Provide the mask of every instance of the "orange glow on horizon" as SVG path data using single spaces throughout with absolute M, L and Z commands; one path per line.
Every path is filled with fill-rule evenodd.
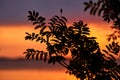
M 38 43 L 34 41 L 25 41 L 24 36 L 25 38 L 25 32 L 31 32 L 29 33 L 35 32 L 34 27 L 34 25 L 19 25 L 15 24 L 17 25 L 0 25 L 0 33 L 1 31 L 0 38 L 1 38 L 0 41 L 0 57 L 9 57 L 14 58 L 19 57 L 23 57 L 25 56 L 21 53 L 25 51 L 25 49 L 29 48 L 33 48 L 43 50 L 45 49 L 45 45 L 41 45 Z M 96 37 L 97 37 L 97 40 L 99 44 L 100 42 L 100 46 L 103 47 L 105 46 L 105 43 L 107 43 L 106 36 L 107 34 L 111 33 L 111 29 L 106 26 L 110 26 L 109 25 L 105 26 L 105 24 L 101 24 L 95 23 L 97 24 L 93 23 L 89 23 L 88 25 L 90 29 L 91 33 L 91 36 Z
M 42 44 L 37 43 L 39 42 L 31 41 L 25 41 L 24 36 L 25 38 L 25 32 L 29 32 L 31 33 L 35 31 L 33 25 L 13 25 L 15 26 L 6 25 L 8 26 L 4 25 L 0 25 L 0 39 L 1 37 L 0 42 L 0 57 L 16 58 L 23 57 L 26 55 L 22 54 L 27 48 L 32 48 L 41 50 L 45 50 L 46 46 Z M 65 74 L 65 70 L 63 71 L 55 71 L 39 70 L 0 70 L 0 79 L 3 80 L 9 80 L 7 79 L 12 80 L 59 80 L 57 79 L 62 80 L 77 80 L 75 76 L 71 75 L 71 77 L 69 74 Z M 109 25 L 105 26 L 104 25 L 106 24 L 99 24 L 89 23 L 88 25 L 90 29 L 91 33 L 91 35 L 89 36 L 97 37 L 97 40 L 100 45 L 101 48 L 104 48 L 105 44 L 107 43 L 106 36 L 107 35 L 112 31 L 109 27 Z M 69 56 L 70 55 L 66 56 L 69 57 Z M 99 26 L 101 27 L 98 27 Z
M 0 38 L 1 38 L 0 41 L 0 57 L 6 57 L 13 58 L 20 57 L 24 57 L 24 55 L 22 53 L 28 48 L 32 48 L 43 49 L 46 47 L 43 45 L 39 45 L 41 44 L 34 42 L 36 41 L 25 41 L 24 36 L 25 38 L 26 33 L 25 35 L 25 32 L 30 32 L 30 33 L 34 32 L 33 27 L 28 25 L 29 26 L 23 25 L 18 26 L 14 25 L 16 26 L 0 26 L 0 33 L 1 31 Z
M 0 79 L 3 80 L 77 80 L 75 76 L 71 75 L 71 77 L 68 73 L 67 75 L 64 71 L 53 71 L 39 70 L 2 70 L 4 71 L 0 70 Z

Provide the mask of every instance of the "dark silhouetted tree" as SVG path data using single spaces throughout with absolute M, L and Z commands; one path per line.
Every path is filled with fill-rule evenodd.
M 24 56 L 28 59 L 33 58 L 31 59 L 42 60 L 51 64 L 59 63 L 60 64 L 67 69 L 66 73 L 72 74 L 76 76 L 78 78 L 82 80 L 105 80 L 120 79 L 120 74 L 119 76 L 120 70 L 120 65 L 117 64 L 114 59 L 114 56 L 110 55 L 108 51 L 106 50 L 104 50 L 109 56 L 104 55 L 101 51 L 98 44 L 95 39 L 97 38 L 93 37 L 90 37 L 90 32 L 89 28 L 86 23 L 85 25 L 81 20 L 77 22 L 74 22 L 72 26 L 67 26 L 66 21 L 67 23 L 67 21 L 66 17 L 62 16 L 54 16 L 50 19 L 48 23 L 45 22 L 46 19 L 44 17 L 40 16 L 39 17 L 39 13 L 34 11 L 29 11 L 28 20 L 32 22 L 35 26 L 34 29 L 40 31 L 37 33 L 30 33 L 26 32 L 25 40 L 29 40 L 33 41 L 34 40 L 37 42 L 46 44 L 46 52 L 33 49 L 25 49 L 27 50 L 23 53 L 27 56 Z M 119 47 L 118 44 L 118 43 L 113 42 L 112 45 L 105 46 L 107 47 L 109 51 L 114 50 L 112 47 Z M 69 59 L 65 57 L 68 53 L 71 54 L 71 58 Z M 61 14 L 63 13 L 62 9 L 60 10 Z
M 108 35 L 107 39 L 109 43 L 110 44 L 106 45 L 107 50 L 103 50 L 103 51 L 106 55 L 107 53 L 110 58 L 110 63 L 109 65 L 116 61 L 116 59 L 114 55 L 119 56 L 120 58 L 119 54 L 120 56 L 120 46 L 118 37 L 119 39 L 120 37 L 120 0 L 99 0 L 93 1 L 95 0 L 89 0 L 89 2 L 85 2 L 84 5 L 85 3 L 85 7 L 84 11 L 89 10 L 90 10 L 90 14 L 93 15 L 99 14 L 97 15 L 102 17 L 104 21 L 109 23 L 111 22 L 114 24 L 110 27 L 115 30 L 114 31 L 114 32 L 109 35 Z M 111 75 L 111 79 L 120 80 L 120 72 L 117 72 L 119 73 L 115 73 L 119 76 L 115 78 L 115 76 L 113 79 Z M 120 70 L 120 66 L 116 67 Z
M 27 59 L 31 59 L 30 58 L 38 60 L 42 60 L 46 61 L 50 64 L 55 64 L 56 62 L 60 64 L 67 69 L 67 73 L 75 75 L 78 78 L 82 80 L 120 80 L 120 66 L 116 61 L 115 57 L 112 55 L 118 55 L 120 51 L 120 48 L 119 41 L 116 40 L 120 37 L 120 0 L 104 0 L 92 1 L 90 0 L 89 2 L 85 2 L 85 11 L 89 9 L 90 9 L 90 14 L 95 15 L 96 15 L 96 13 L 100 16 L 102 15 L 103 20 L 109 23 L 110 21 L 114 23 L 113 24 L 112 28 L 116 29 L 115 30 L 113 34 L 109 34 L 107 40 L 112 42 L 106 46 L 107 49 L 101 51 L 95 37 L 90 37 L 90 32 L 89 28 L 86 23 L 85 25 L 81 20 L 77 22 L 74 22 L 72 26 L 68 26 L 66 25 L 67 19 L 62 14 L 64 9 L 60 9 L 61 16 L 54 16 L 50 19 L 48 23 L 45 22 L 46 19 L 44 17 L 40 16 L 38 12 L 33 11 L 29 11 L 28 20 L 32 22 L 35 27 L 34 29 L 36 29 L 40 31 L 37 33 L 30 33 L 26 32 L 26 35 L 25 40 L 30 40 L 46 44 L 46 52 L 33 49 L 26 49 L 25 53 Z M 65 56 L 69 54 L 67 53 L 71 54 L 71 58 L 69 59 L 68 60 Z
M 89 0 L 89 2 L 85 2 L 84 5 L 85 3 L 85 7 L 84 11 L 88 10 L 89 9 L 90 10 L 90 14 L 93 15 L 99 14 L 98 15 L 98 16 L 102 16 L 102 17 L 104 21 L 109 23 L 110 21 L 114 24 L 110 27 L 116 30 L 111 34 L 109 36 L 108 41 L 112 40 L 110 39 L 117 40 L 117 38 L 120 38 L 120 0 L 99 0 L 93 1 L 95 0 Z

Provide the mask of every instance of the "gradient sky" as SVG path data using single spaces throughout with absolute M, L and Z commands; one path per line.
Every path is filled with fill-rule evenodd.
M 111 32 L 111 29 L 109 28 L 110 24 L 104 22 L 100 17 L 96 16 L 89 15 L 89 13 L 88 12 L 84 12 L 84 7 L 83 2 L 87 1 L 89 0 L 74 0 L 76 1 L 70 0 L 0 0 L 0 38 L 1 36 L 0 43 L 0 56 L 3 57 L 10 57 L 15 58 L 17 55 L 17 57 L 24 56 L 22 53 L 27 48 L 31 48 L 36 46 L 39 49 L 41 49 L 41 47 L 37 46 L 39 44 L 32 42 L 28 41 L 28 42 L 24 40 L 25 32 L 32 32 L 33 28 L 32 24 L 31 23 L 27 21 L 28 10 L 34 10 L 40 12 L 40 15 L 47 18 L 49 20 L 52 16 L 56 15 L 60 15 L 60 11 L 59 13 L 60 8 L 63 8 L 63 15 L 67 17 L 68 21 L 68 23 L 66 24 L 70 25 L 74 22 L 79 20 L 83 20 L 86 24 L 87 22 L 89 27 L 90 27 L 91 33 L 93 36 L 97 36 L 98 39 L 97 40 L 101 42 L 100 45 L 104 45 L 104 42 L 106 42 L 105 38 L 107 37 L 105 36 Z
M 59 9 L 60 10 L 62 7 L 63 11 L 63 15 L 67 17 L 68 21 L 68 23 L 66 24 L 70 25 L 74 22 L 76 22 L 79 20 L 83 20 L 85 24 L 86 22 L 90 28 L 91 32 L 91 35 L 97 37 L 97 40 L 100 44 L 101 48 L 104 48 L 105 44 L 107 44 L 106 37 L 106 35 L 110 34 L 112 32 L 111 27 L 110 29 L 111 24 L 105 23 L 101 18 L 97 16 L 89 15 L 89 11 L 85 12 L 84 11 L 84 7 L 83 2 L 88 1 L 90 0 L 0 0 L 0 58 L 5 57 L 14 59 L 15 58 L 23 57 L 26 55 L 22 54 L 27 48 L 33 48 L 41 50 L 46 48 L 44 47 L 46 46 L 38 44 L 34 40 L 33 42 L 29 41 L 25 41 L 24 36 L 25 38 L 25 32 L 31 32 L 35 31 L 32 29 L 34 28 L 32 24 L 28 21 L 27 20 L 28 11 L 30 10 L 34 10 L 40 12 L 40 15 L 47 18 L 48 19 L 55 15 L 60 15 Z M 52 71 L 54 72 L 46 71 L 39 71 L 41 72 L 35 71 L 30 72 L 28 71 L 14 71 L 16 70 L 11 71 L 5 70 L 7 71 L 0 71 L 0 79 L 3 80 L 8 80 L 8 78 L 11 80 L 18 80 L 18 79 L 18 77 L 23 76 L 27 76 L 26 79 L 33 80 L 39 80 L 40 78 L 45 80 L 48 80 L 51 76 L 51 80 L 54 78 L 52 75 L 62 75 L 60 76 L 56 76 L 56 79 L 53 80 L 76 80 L 74 79 L 76 78 L 72 78 L 68 75 L 62 74 L 65 72 L 60 72 Z M 20 77 L 19 80 L 23 80 L 24 77 Z M 5 63 L 1 61 L 1 64 Z M 38 76 L 42 76 L 37 79 Z M 45 76 L 48 74 L 48 77 Z M 45 77 L 47 78 L 45 79 L 43 78 Z M 31 76 L 32 78 L 28 77 Z M 45 66 L 44 63 L 43 65 Z M 16 77 L 13 76 L 15 75 Z M 19 73 L 16 73 L 17 72 Z M 10 74 L 12 75 L 9 75 Z M 7 76 L 9 77 L 6 77 Z M 62 77 L 64 78 L 61 78 Z

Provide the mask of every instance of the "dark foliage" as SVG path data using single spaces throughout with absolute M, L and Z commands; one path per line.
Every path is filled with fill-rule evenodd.
M 120 0 L 99 0 L 93 1 L 91 0 L 88 2 L 83 3 L 85 4 L 85 10 L 84 8 L 85 11 L 89 9 L 90 9 L 90 14 L 95 15 L 96 13 L 100 16 L 102 13 L 102 19 L 103 17 L 104 21 L 108 22 L 113 21 L 114 25 L 113 27 L 119 29 L 120 31 Z
M 113 33 L 109 35 L 108 36 L 107 40 L 109 41 L 107 42 L 111 42 L 107 45 L 106 44 L 106 49 L 108 50 L 103 50 L 104 54 L 106 54 L 109 61 L 110 62 L 105 63 L 110 66 L 108 67 L 111 68 L 117 64 L 113 63 L 117 60 L 116 59 L 114 56 L 115 54 L 117 57 L 120 51 L 120 46 L 118 37 L 119 39 L 120 37 L 120 0 L 100 0 L 94 1 L 91 0 L 88 2 L 83 3 L 85 4 L 85 8 L 84 11 L 88 10 L 89 8 L 90 10 L 90 14 L 92 15 L 96 15 L 97 12 L 98 16 L 101 16 L 102 13 L 102 17 L 104 20 L 105 21 L 109 23 L 111 21 L 113 22 L 113 26 L 110 27 L 114 29 L 115 29 Z M 119 70 L 120 70 L 120 66 L 117 66 L 115 70 L 119 71 L 118 72 L 118 73 L 115 71 L 113 71 L 115 75 L 119 75 L 117 77 L 112 75 L 110 75 L 110 79 L 120 80 L 118 79 L 120 79 L 120 75 Z M 110 80 L 108 79 L 104 78 L 106 79 L 102 79 L 105 80 Z M 99 76 L 98 79 L 100 78 L 101 79 Z M 110 72 L 109 74 L 111 74 Z
M 90 14 L 93 15 L 99 14 L 97 15 L 100 16 L 102 15 L 103 20 L 109 23 L 110 21 L 113 22 L 113 26 L 112 24 L 111 28 L 115 29 L 113 33 L 109 35 L 108 36 L 108 41 L 112 40 L 111 39 L 115 41 L 116 40 L 119 38 L 120 38 L 120 0 L 99 0 L 93 1 L 95 0 L 89 0 L 89 2 L 86 2 L 84 3 L 85 7 L 84 11 L 88 10 L 89 9 L 90 10 Z
M 105 56 L 101 51 L 98 44 L 95 39 L 97 38 L 93 37 L 90 37 L 90 32 L 89 28 L 86 23 L 85 25 L 81 20 L 77 22 L 74 22 L 72 26 L 67 26 L 66 24 L 67 20 L 66 17 L 62 16 L 54 16 L 50 19 L 48 23 L 45 22 L 45 18 L 41 16 L 39 16 L 39 13 L 34 11 L 29 11 L 28 20 L 32 22 L 35 27 L 34 29 L 39 29 L 39 31 L 36 35 L 36 33 L 31 33 L 26 32 L 26 35 L 25 40 L 34 40 L 37 42 L 43 43 L 47 45 L 46 46 L 47 52 L 37 50 L 33 49 L 28 49 L 23 53 L 27 56 L 24 56 L 28 59 L 33 58 L 31 59 L 42 60 L 46 61 L 50 64 L 55 64 L 56 62 L 60 64 L 67 69 L 67 73 L 75 75 L 78 78 L 82 80 L 86 79 L 91 80 L 110 80 L 114 79 L 116 80 L 120 79 L 120 65 L 117 64 L 114 59 L 114 56 L 110 55 L 109 52 L 109 51 L 113 51 L 114 55 L 118 53 L 118 50 L 117 50 L 120 46 L 119 47 L 118 43 L 113 42 L 107 46 L 106 46 L 108 50 L 102 50 L 110 56 Z M 71 55 L 71 59 L 68 59 L 64 56 L 68 55 L 69 52 Z M 62 8 L 60 11 L 62 15 Z

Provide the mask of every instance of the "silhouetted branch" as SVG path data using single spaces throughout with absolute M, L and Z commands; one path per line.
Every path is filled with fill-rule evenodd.
M 30 20 L 35 26 L 34 30 L 35 29 L 39 29 L 39 32 L 37 33 L 31 33 L 31 34 L 26 32 L 26 35 L 25 40 L 31 40 L 31 41 L 35 40 L 45 44 L 46 46 L 46 52 L 33 49 L 25 49 L 27 50 L 23 53 L 27 56 L 24 56 L 28 59 L 32 58 L 33 59 L 47 61 L 49 65 L 50 64 L 53 64 L 58 63 L 67 69 L 67 73 L 75 75 L 78 78 L 82 80 L 86 79 L 91 80 L 110 80 L 115 79 L 115 80 L 120 78 L 120 65 L 118 65 L 115 61 L 115 57 L 111 54 L 109 53 L 118 54 L 120 50 L 120 47 L 118 43 L 114 41 L 118 39 L 117 38 L 116 35 L 113 34 L 109 35 L 109 37 L 108 41 L 110 41 L 112 37 L 113 41 L 111 44 L 106 45 L 107 50 L 103 50 L 103 52 L 100 49 L 99 45 L 96 40 L 96 37 L 90 37 L 90 31 L 88 26 L 81 20 L 77 22 L 74 22 L 72 26 L 67 26 L 66 21 L 67 23 L 67 21 L 66 17 L 62 16 L 62 14 L 63 10 L 61 8 L 60 13 L 61 11 L 61 16 L 54 16 L 50 19 L 48 23 L 45 22 L 45 18 L 44 18 L 41 16 L 39 16 L 39 13 L 34 11 L 29 11 L 28 20 Z M 111 17 L 112 14 L 107 14 L 106 11 L 100 9 L 105 1 L 103 0 L 99 0 L 99 2 L 97 3 L 92 2 L 94 1 L 90 1 L 85 3 L 86 7 L 85 10 L 89 9 L 91 6 L 91 10 L 90 13 L 94 15 L 95 15 L 96 12 L 99 12 L 100 15 L 102 11 L 104 15 L 103 16 L 104 20 L 108 21 L 108 23 L 111 19 L 112 18 L 114 22 L 114 18 L 116 17 Z M 70 53 L 72 58 L 69 60 L 68 60 L 64 57 L 69 54 L 67 53 Z M 107 56 L 102 52 L 106 53 L 109 56 Z M 104 3 L 107 4 L 108 6 L 108 3 Z M 108 1 L 110 0 L 106 0 Z

